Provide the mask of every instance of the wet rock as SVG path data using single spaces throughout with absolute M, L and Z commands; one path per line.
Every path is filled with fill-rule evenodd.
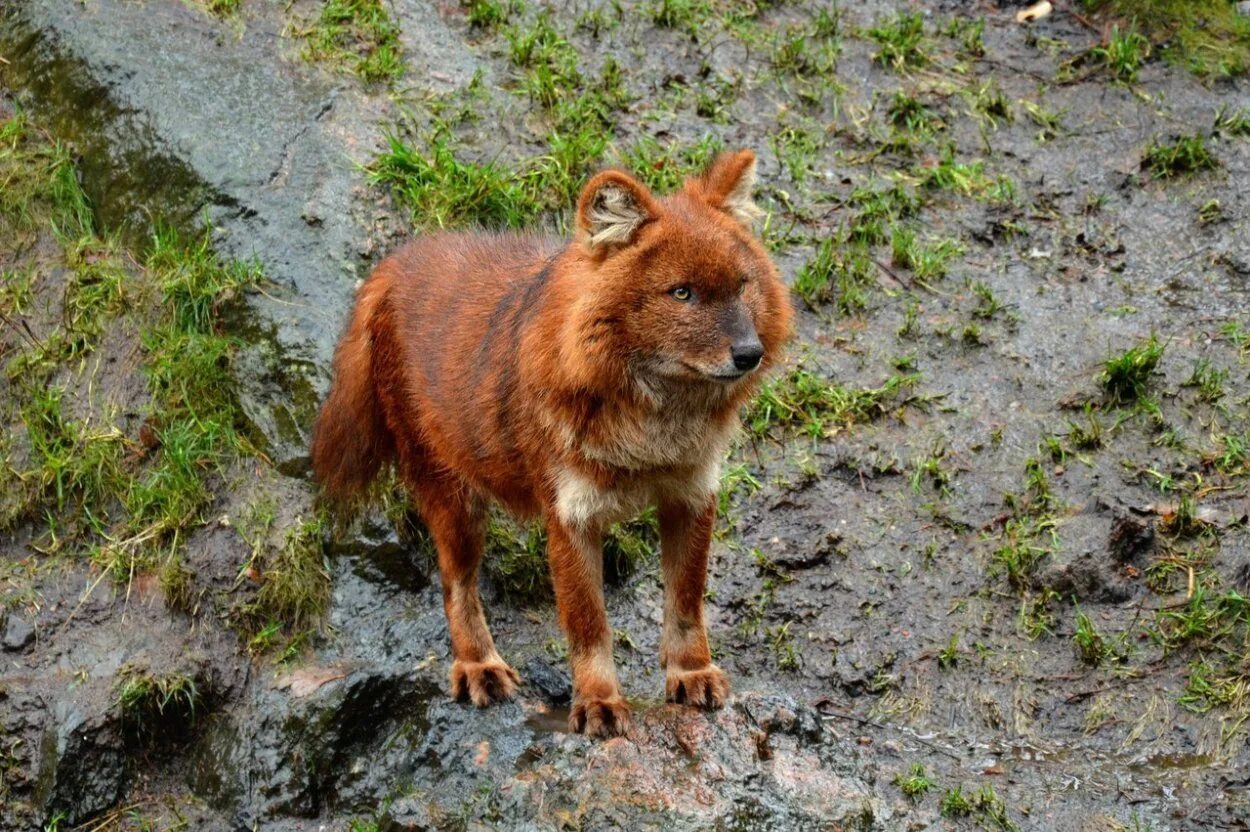
M 4 632 L 0 643 L 6 651 L 14 652 L 23 650 L 33 643 L 35 639 L 35 629 L 32 624 L 17 615 L 10 615 L 4 627 Z
M 406 592 L 415 592 L 429 585 L 429 575 L 433 554 L 427 551 L 424 555 L 419 551 L 421 541 L 401 536 L 392 524 L 380 515 L 367 515 L 358 519 L 347 533 L 333 536 L 330 548 L 332 554 L 349 559 L 354 573 L 365 580 Z
M 51 717 L 40 748 L 40 763 L 35 800 L 41 805 L 46 819 L 62 813 L 64 825 L 75 826 L 112 807 L 123 797 L 129 780 L 124 736 L 120 720 L 112 704 L 111 691 L 106 685 L 86 685 L 75 691 L 74 698 L 61 700 L 50 709 Z
M 847 695 L 857 697 L 870 690 L 875 680 L 881 675 L 887 673 L 896 661 L 896 654 L 892 651 L 882 652 L 873 646 L 852 642 L 839 647 L 834 656 L 832 670 L 828 677 L 838 684 Z
M 1119 551 L 1135 552 L 1134 547 L 1141 546 L 1146 533 L 1141 530 L 1133 531 L 1131 524 L 1117 533 L 1110 511 L 1081 513 L 1061 523 L 1057 529 L 1058 544 L 1033 578 L 1037 589 L 1049 588 L 1063 596 L 1081 601 L 1118 603 L 1130 599 L 1139 588 Z
M 1155 538 L 1154 524 L 1151 518 L 1138 516 L 1130 513 L 1120 513 L 1113 519 L 1108 541 L 1108 547 L 1115 560 L 1122 564 L 1134 561 L 1149 551 L 1153 546 Z
M 192 232 L 208 214 L 217 250 L 227 257 L 261 262 L 271 287 L 250 298 L 245 347 L 237 357 L 243 389 L 240 402 L 267 454 L 285 473 L 300 474 L 307 468 L 307 433 L 320 391 L 326 384 L 330 353 L 350 305 L 355 282 L 370 265 L 356 253 L 372 232 L 372 209 L 364 200 L 352 162 L 365 163 L 382 141 L 380 125 L 388 105 L 384 98 L 344 95 L 324 73 L 302 71 L 273 47 L 284 25 L 280 13 L 259 10 L 246 26 L 223 38 L 220 24 L 193 4 L 136 4 L 105 0 L 88 8 L 72 0 L 23 0 L 6 5 L 0 20 L 0 83 L 27 95 L 25 102 L 79 151 L 83 184 L 105 228 L 126 228 L 142 241 L 152 215 Z M 316 224 L 304 220 L 304 205 L 315 205 Z
M 816 743 L 820 741 L 823 731 L 823 723 L 818 713 L 812 708 L 800 705 L 791 698 L 783 695 L 764 695 L 747 698 L 743 703 L 742 708 L 746 715 L 768 736 L 775 734 L 782 734 L 798 738 L 810 743 Z
M 832 556 L 845 554 L 841 549 L 842 537 L 836 532 L 831 531 L 822 534 L 805 544 L 795 545 L 775 539 L 770 542 L 770 559 L 780 567 L 790 570 L 800 570 L 813 568 L 828 563 Z
M 533 692 L 538 694 L 547 702 L 554 705 L 567 705 L 571 699 L 572 690 L 569 676 L 565 672 L 539 657 L 533 657 L 520 668 L 520 673 L 525 684 L 532 686 Z
M 410 744 L 397 740 L 410 732 L 419 738 L 425 735 L 424 704 L 436 691 L 419 683 L 411 671 L 364 669 L 314 687 L 294 691 L 285 679 L 253 690 L 249 701 L 210 727 L 192 753 L 191 787 L 212 805 L 250 826 L 278 816 L 315 817 L 326 811 L 349 811 L 376 803 L 378 794 L 388 793 L 390 781 L 411 771 L 403 752 Z

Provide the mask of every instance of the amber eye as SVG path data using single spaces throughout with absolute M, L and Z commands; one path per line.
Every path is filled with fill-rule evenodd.
M 690 300 L 693 296 L 691 290 L 686 286 L 678 286 L 670 290 L 672 297 L 679 301 L 685 302 Z

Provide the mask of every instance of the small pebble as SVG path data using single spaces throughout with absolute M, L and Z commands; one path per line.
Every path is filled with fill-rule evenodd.
M 23 650 L 33 642 L 35 637 L 34 627 L 28 622 L 15 615 L 9 617 L 4 633 L 2 641 L 3 648 L 7 651 L 16 651 Z

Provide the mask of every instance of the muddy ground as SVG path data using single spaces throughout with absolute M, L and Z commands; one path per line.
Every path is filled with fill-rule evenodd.
M 1109 43 L 1109 22 L 1060 3 L 1055 14 L 1026 28 L 1008 4 L 898 4 L 923 16 L 923 38 L 892 67 L 871 27 L 896 23 L 892 3 L 820 4 L 574 4 L 574 11 L 505 6 L 503 22 L 472 21 L 460 5 L 399 0 L 389 7 L 402 57 L 396 73 L 365 82 L 342 59 L 313 61 L 303 51 L 320 4 L 245 1 L 220 16 L 193 2 L 11 0 L 0 14 L 0 85 L 6 118 L 20 105 L 51 136 L 73 144 L 78 175 L 101 224 L 142 243 L 154 216 L 190 227 L 206 221 L 223 257 L 260 260 L 268 279 L 233 325 L 247 338 L 232 364 L 256 453 L 213 479 L 213 501 L 182 546 L 197 603 L 172 610 L 162 583 L 142 574 L 112 577 L 72 548 L 48 556 L 37 518 L 18 521 L 0 537 L 0 767 L 3 828 L 360 829 L 1238 829 L 1250 826 L 1250 530 L 1250 236 L 1250 89 L 1243 78 L 1202 77 L 1153 53 L 1130 76 L 1088 49 Z M 663 704 L 657 654 L 661 596 L 655 552 L 647 547 L 608 591 L 621 677 L 639 717 L 630 737 L 600 743 L 566 733 L 568 681 L 554 610 L 542 587 L 518 592 L 514 574 L 490 573 L 484 590 L 497 643 L 526 681 L 518 701 L 482 712 L 444 697 L 448 642 L 428 546 L 400 511 L 381 512 L 321 540 L 332 592 L 323 617 L 260 649 L 232 616 L 251 559 L 313 512 L 303 446 L 354 283 L 404 233 L 434 224 L 433 205 L 371 176 L 392 135 L 417 152 L 522 173 L 552 157 L 553 116 L 511 40 L 546 21 L 571 45 L 587 79 L 614 61 L 627 94 L 613 104 L 608 144 L 579 165 L 643 164 L 653 182 L 684 166 L 689 148 L 750 146 L 759 154 L 766 236 L 801 311 L 789 362 L 731 456 L 707 596 L 714 651 L 736 685 L 731 706 L 711 715 Z M 118 700 L 119 680 L 133 667 L 196 680 L 199 710 L 137 735 Z M 865 258 L 832 268 L 832 287 L 811 291 L 812 264 L 829 238 Z M 1104 365 L 1156 338 L 1159 359 L 1118 387 Z M 1148 151 L 1193 134 L 1215 161 L 1189 165 Z M 568 219 L 552 185 L 523 214 L 558 231 Z M 48 268 L 38 247 L 5 254 L 5 268 Z M 882 391 L 854 409 L 829 404 L 828 390 Z M 275 518 L 259 544 L 246 523 L 262 502 Z M 878 233 L 864 189 L 886 193 Z M 124 394 L 126 373 L 110 372 L 105 383 Z

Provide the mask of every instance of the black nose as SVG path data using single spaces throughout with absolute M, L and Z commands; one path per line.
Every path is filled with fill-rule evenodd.
M 737 369 L 744 372 L 751 370 L 758 366 L 764 353 L 763 345 L 757 340 L 733 344 L 731 348 L 731 356 L 734 364 Z

